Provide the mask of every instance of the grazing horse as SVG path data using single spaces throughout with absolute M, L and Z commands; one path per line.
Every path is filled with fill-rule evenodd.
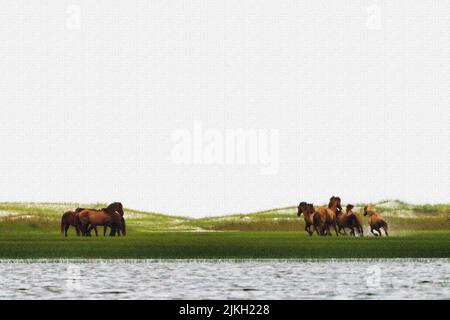
M 373 206 L 372 204 L 369 204 L 364 207 L 364 216 L 368 216 L 369 224 L 372 233 L 376 236 L 382 236 L 381 229 L 383 229 L 385 233 L 386 236 L 388 236 L 388 225 L 379 214 L 374 211 Z M 374 232 L 375 229 L 378 233 L 378 234 Z
M 361 222 L 361 217 L 358 212 L 354 212 L 351 210 L 355 207 L 349 203 L 346 208 L 346 212 L 344 213 L 341 211 L 336 211 L 336 216 L 338 228 L 339 233 L 346 235 L 345 227 L 351 230 L 349 235 L 356 236 L 355 230 L 360 236 L 363 236 L 363 230 Z
M 101 226 L 113 228 L 114 226 L 117 230 L 118 236 L 122 235 L 126 235 L 125 221 L 123 217 L 123 209 L 121 203 L 114 203 L 105 208 L 98 210 L 93 210 L 87 209 L 80 212 L 78 216 L 78 222 L 80 226 L 83 236 L 86 236 L 91 229 L 97 226 Z M 104 234 L 106 232 L 104 228 Z M 98 236 L 97 232 L 95 236 Z
M 313 205 L 312 204 L 308 204 L 305 202 L 301 202 L 298 207 L 298 211 L 297 216 L 299 216 L 303 213 L 304 217 L 305 227 L 305 231 L 311 236 L 312 236 L 314 231 L 310 229 L 312 228 L 310 227 L 314 227 L 314 214 L 315 214 Z M 316 230 L 318 234 L 320 233 Z

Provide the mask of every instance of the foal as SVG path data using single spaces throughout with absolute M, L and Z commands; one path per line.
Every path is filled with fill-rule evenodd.
M 368 216 L 369 224 L 372 233 L 376 236 L 382 236 L 381 229 L 383 229 L 385 233 L 386 236 L 388 236 L 388 225 L 379 214 L 374 211 L 372 204 L 369 204 L 364 207 L 364 216 Z M 375 229 L 378 233 L 378 234 L 374 232 Z

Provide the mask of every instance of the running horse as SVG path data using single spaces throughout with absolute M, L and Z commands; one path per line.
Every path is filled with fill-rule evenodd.
M 376 236 L 382 236 L 382 234 L 381 230 L 384 230 L 386 236 L 388 236 L 388 225 L 386 221 L 382 218 L 380 214 L 376 213 L 374 209 L 372 204 L 369 204 L 364 207 L 364 216 L 368 216 L 369 224 L 371 233 L 375 235 Z M 377 230 L 378 234 L 373 231 Z
M 303 213 L 305 225 L 305 230 L 311 237 L 313 234 L 314 230 L 310 229 L 315 226 L 314 225 L 314 219 L 315 211 L 313 205 L 305 202 L 301 202 L 298 207 L 297 217 L 298 216 L 300 217 L 302 213 Z M 317 232 L 319 236 L 319 233 L 316 228 L 313 228 L 317 231 Z
M 120 237 L 121 233 L 124 237 L 126 234 L 126 230 L 125 221 L 123 217 L 123 207 L 121 203 L 116 202 L 111 204 L 107 207 L 99 210 L 86 209 L 82 211 L 78 214 L 78 224 L 83 236 L 87 236 L 91 230 L 96 228 L 98 226 L 104 226 L 104 234 L 105 236 L 107 226 L 116 231 Z M 98 236 L 97 231 L 95 236 Z
M 320 235 L 327 235 L 331 236 L 330 227 L 333 227 L 337 236 L 339 236 L 337 225 L 337 221 L 336 216 L 338 211 L 342 211 L 341 200 L 339 197 L 331 196 L 330 200 L 327 208 L 320 207 L 316 209 L 316 213 L 314 216 L 314 226 L 316 230 L 320 230 Z
M 338 228 L 339 233 L 346 235 L 345 227 L 350 229 L 350 235 L 356 236 L 356 231 L 359 236 L 363 236 L 362 218 L 358 211 L 351 211 L 355 207 L 351 204 L 347 204 L 346 211 L 345 213 L 341 211 L 336 211 L 336 216 Z

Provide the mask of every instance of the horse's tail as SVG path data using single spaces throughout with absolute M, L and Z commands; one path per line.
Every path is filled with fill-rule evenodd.
M 320 222 L 320 217 L 319 213 L 315 212 L 313 218 L 313 222 L 315 226 L 319 226 Z
M 315 212 L 315 213 L 313 217 L 313 221 L 316 232 L 317 230 L 318 235 L 323 235 L 323 228 L 324 220 L 319 212 Z
M 65 235 L 64 234 L 64 230 L 66 225 L 65 217 L 66 219 L 66 214 L 63 214 L 62 218 L 61 219 L 61 223 L 60 228 L 61 234 Z
M 318 212 L 315 212 L 313 215 L 313 225 L 314 229 L 319 237 L 321 235 L 320 224 L 320 217 Z
M 361 237 L 363 235 L 363 231 L 362 222 L 360 216 L 356 214 L 351 214 L 353 215 L 349 216 L 353 218 L 352 225 L 352 226 L 356 228 Z
M 83 224 L 80 215 L 81 212 L 77 212 L 75 215 L 74 220 L 74 224 L 75 222 L 76 227 L 82 234 L 83 235 L 85 234 L 87 230 L 84 229 L 88 229 L 83 227 Z

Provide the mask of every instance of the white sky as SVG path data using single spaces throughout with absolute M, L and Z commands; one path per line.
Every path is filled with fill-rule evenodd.
M 122 201 L 127 207 L 175 214 L 197 216 L 251 211 L 296 204 L 301 200 L 323 203 L 332 195 L 340 195 L 344 203 L 395 198 L 417 203 L 450 202 L 450 1 L 250 1 L 244 0 L 162 1 L 1 1 L 0 23 L 0 201 L 53 201 L 100 202 Z M 170 157 L 174 146 L 171 135 L 180 128 L 192 129 L 196 120 L 205 127 L 220 130 L 253 128 L 279 131 L 279 169 L 276 175 L 261 175 L 259 167 L 247 165 L 179 165 Z M 370 26 L 373 5 L 380 10 L 380 28 Z M 81 11 L 79 31 L 73 23 L 73 8 L 78 5 Z

